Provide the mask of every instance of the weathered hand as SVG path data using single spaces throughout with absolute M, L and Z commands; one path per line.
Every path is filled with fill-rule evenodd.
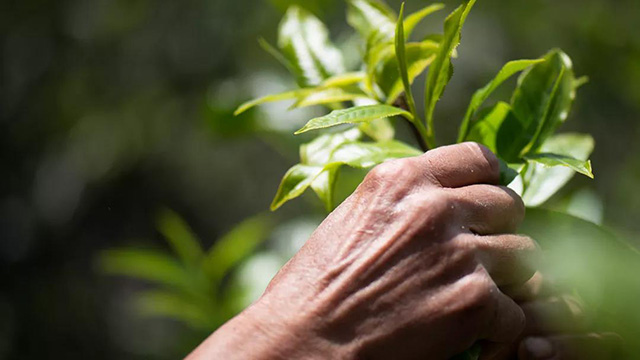
M 537 254 L 536 244 L 527 237 L 512 235 L 524 215 L 524 207 L 519 197 L 508 188 L 496 186 L 499 178 L 499 163 L 490 151 L 474 142 L 435 149 L 419 157 L 386 162 L 373 169 L 354 193 L 322 223 L 300 251 L 276 276 L 260 300 L 217 332 L 191 356 L 217 358 L 446 359 L 469 348 L 475 341 L 506 343 L 514 341 L 525 327 L 523 310 L 498 288 L 523 284 L 535 271 L 528 260 Z

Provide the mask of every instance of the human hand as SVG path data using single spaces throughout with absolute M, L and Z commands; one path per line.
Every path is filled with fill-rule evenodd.
M 498 186 L 499 166 L 497 159 L 489 150 L 473 142 L 434 149 L 419 157 L 389 161 L 373 169 L 354 193 L 322 223 L 299 252 L 275 277 L 260 300 L 212 336 L 193 356 L 209 354 L 217 358 L 284 358 L 446 359 L 465 350 L 478 340 L 497 343 L 513 343 L 525 325 L 524 312 L 515 302 L 501 292 L 499 287 L 520 285 L 535 272 L 530 260 L 537 254 L 537 245 L 527 237 L 511 235 L 524 217 L 524 206 L 519 197 L 508 188 Z

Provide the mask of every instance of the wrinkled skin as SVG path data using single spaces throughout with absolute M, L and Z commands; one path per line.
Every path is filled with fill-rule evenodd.
M 533 262 L 540 254 L 536 244 L 528 237 L 513 235 L 524 216 L 524 206 L 519 197 L 508 188 L 498 186 L 499 166 L 496 157 L 488 150 L 474 142 L 434 149 L 419 157 L 389 161 L 374 168 L 355 192 L 322 223 L 295 257 L 283 267 L 258 301 L 215 333 L 189 356 L 194 359 L 447 359 L 481 341 L 491 354 L 484 358 L 506 358 L 518 349 L 516 343 L 525 326 L 525 315 L 522 308 L 502 292 L 500 288 L 519 289 L 535 273 Z

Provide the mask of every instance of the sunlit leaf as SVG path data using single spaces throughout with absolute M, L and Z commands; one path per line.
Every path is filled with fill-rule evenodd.
M 564 166 L 569 168 L 588 177 L 593 178 L 591 163 L 589 160 L 584 161 L 576 159 L 570 156 L 550 153 L 539 153 L 525 156 L 526 160 L 549 167 Z
M 236 226 L 223 237 L 219 238 L 207 254 L 202 266 L 207 275 L 216 283 L 220 281 L 224 275 L 241 261 L 250 255 L 266 238 L 270 231 L 271 223 L 265 216 L 257 216 L 244 221 Z
M 408 112 L 399 108 L 387 105 L 372 105 L 368 106 L 354 107 L 342 110 L 336 110 L 325 116 L 312 119 L 302 128 L 294 134 L 298 134 L 313 130 L 325 128 L 343 124 L 353 124 L 370 122 L 380 118 L 385 118 L 400 115 L 412 120 L 412 115 Z
M 522 196 L 525 203 L 529 206 L 539 206 L 547 200 L 560 189 L 575 175 L 575 171 L 569 168 L 563 167 L 554 167 L 550 168 L 539 164 L 531 164 L 530 169 L 525 175 L 524 181 L 527 186 Z M 566 134 L 561 134 L 550 137 L 543 145 L 540 150 L 542 152 L 554 153 L 567 155 L 579 160 L 586 161 L 594 148 L 594 140 L 590 135 L 568 133 Z
M 280 25 L 278 42 L 278 46 L 293 68 L 299 86 L 304 87 L 318 85 L 324 80 L 334 75 L 340 74 L 345 72 L 344 62 L 341 52 L 331 43 L 326 26 L 312 14 L 296 6 L 291 6 L 285 15 Z
M 332 153 L 336 148 L 345 143 L 355 141 L 361 138 L 362 134 L 356 127 L 343 132 L 324 134 L 320 135 L 312 141 L 300 147 L 300 153 L 301 163 L 305 165 L 321 165 L 323 166 L 329 162 Z
M 256 99 L 247 102 L 241 105 L 234 113 L 235 117 L 236 116 L 248 110 L 253 107 L 266 103 L 294 99 L 300 96 L 306 90 L 300 89 L 296 90 L 290 91 L 278 94 L 269 95 Z
M 174 212 L 168 209 L 164 209 L 160 213 L 157 221 L 158 225 L 158 229 L 165 237 L 175 252 L 182 260 L 185 264 L 194 265 L 200 262 L 204 254 L 199 241 L 195 236 L 189 226 L 185 223 L 183 219 Z
M 404 21 L 404 25 L 405 37 L 408 39 L 417 25 L 426 17 L 431 14 L 435 12 L 444 8 L 444 4 L 440 3 L 434 3 L 418 11 L 409 15 Z
M 297 101 L 293 104 L 291 108 L 298 108 L 316 105 L 338 103 L 346 101 L 352 101 L 361 98 L 366 98 L 366 94 L 355 92 L 351 92 L 338 88 L 317 88 L 313 90 L 303 93 L 301 93 Z
M 325 168 L 322 166 L 316 166 L 297 164 L 292 167 L 284 176 L 281 182 L 278 190 L 274 198 L 270 207 L 272 211 L 274 211 L 284 204 L 284 203 L 301 195 L 322 172 Z
M 460 42 L 461 36 L 461 31 L 468 14 L 476 0 L 470 0 L 459 7 L 446 18 L 444 26 L 444 34 L 438 50 L 437 55 L 431 66 L 427 76 L 425 92 L 425 116 L 428 126 L 428 130 L 432 132 L 433 114 L 436 104 L 442 95 L 452 75 L 451 55 Z
M 511 108 L 509 104 L 502 102 L 498 102 L 493 107 L 483 110 L 479 113 L 475 122 L 471 124 L 471 128 L 467 133 L 463 141 L 472 141 L 477 142 L 486 146 L 494 153 L 499 154 L 497 142 L 497 138 L 498 132 L 503 123 L 508 116 L 512 116 Z
M 359 168 L 368 168 L 385 161 L 391 159 L 417 156 L 423 154 L 423 152 L 399 141 L 391 141 L 371 143 L 359 142 L 346 143 L 337 148 L 332 155 L 331 160 L 333 162 Z
M 499 86 L 506 80 L 515 74 L 531 66 L 544 61 L 544 59 L 539 59 L 535 60 L 519 60 L 508 62 L 488 84 L 484 87 L 475 92 L 468 107 L 460 127 L 458 142 L 462 142 L 466 136 L 469 129 L 469 125 L 473 118 L 475 113 L 492 93 Z
M 376 0 L 349 0 L 348 5 L 347 20 L 351 26 L 355 28 L 365 40 L 376 43 L 385 40 L 389 40 L 393 38 L 396 20 L 396 15 L 384 2 Z
M 511 102 L 513 110 L 524 132 L 532 140 L 521 150 L 521 156 L 536 151 L 553 132 L 567 119 L 575 94 L 574 77 L 570 58 L 560 50 L 553 50 L 544 57 L 545 62 L 537 64 L 521 74 Z
M 338 168 L 329 168 L 320 173 L 314 180 L 311 184 L 311 187 L 318 197 L 324 204 L 325 208 L 328 212 L 333 210 L 333 205 L 334 189 L 338 173 Z
M 349 72 L 351 73 L 346 73 L 333 76 L 327 79 L 322 82 L 321 86 L 326 88 L 335 87 L 342 88 L 349 85 L 353 85 L 364 81 L 366 74 L 363 72 Z
M 391 122 L 388 118 L 382 118 L 366 123 L 360 124 L 359 129 L 368 136 L 377 141 L 384 141 L 393 139 L 395 135 L 395 130 Z

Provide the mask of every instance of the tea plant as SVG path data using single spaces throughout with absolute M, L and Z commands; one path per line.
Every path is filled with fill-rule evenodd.
M 383 2 L 375 0 L 348 0 L 347 20 L 361 36 L 364 47 L 361 68 L 357 71 L 347 73 L 341 52 L 330 40 L 327 28 L 317 17 L 299 7 L 290 7 L 280 24 L 277 49 L 261 39 L 261 45 L 287 67 L 294 76 L 300 88 L 251 101 L 239 107 L 236 115 L 262 103 L 291 99 L 295 101 L 291 108 L 322 105 L 333 111 L 327 115 L 309 120 L 296 134 L 319 130 L 352 123 L 351 128 L 321 133 L 314 140 L 300 147 L 300 163 L 294 166 L 285 174 L 271 206 L 272 211 L 311 188 L 330 211 L 334 206 L 334 188 L 340 167 L 370 168 L 389 159 L 415 156 L 438 146 L 435 134 L 435 108 L 453 74 L 452 59 L 460 42 L 462 27 L 476 0 L 466 1 L 445 19 L 443 34 L 429 35 L 419 41 L 409 41 L 416 26 L 428 15 L 443 8 L 443 4 L 433 4 L 405 18 L 403 5 L 398 16 Z M 474 141 L 485 145 L 499 156 L 502 163 L 502 183 L 516 187 L 529 207 L 540 205 L 560 189 L 577 172 L 593 178 L 589 156 L 595 146 L 592 137 L 584 134 L 553 134 L 568 117 L 578 87 L 585 82 L 585 78 L 575 78 L 569 55 L 558 49 L 553 49 L 538 59 L 510 61 L 502 67 L 494 78 L 472 96 L 460 126 L 457 142 Z M 420 149 L 394 139 L 394 128 L 389 118 L 402 118 L 411 127 Z M 501 101 L 485 106 L 492 93 L 509 78 L 521 72 L 509 102 Z M 411 87 L 417 77 L 427 70 L 423 107 L 425 112 L 420 114 Z

